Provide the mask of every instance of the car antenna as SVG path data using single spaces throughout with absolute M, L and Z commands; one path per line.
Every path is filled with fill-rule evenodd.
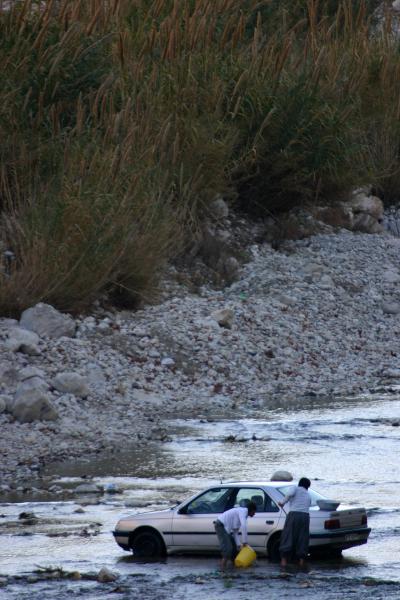
M 223 484 L 223 480 L 221 476 L 220 479 L 220 484 Z

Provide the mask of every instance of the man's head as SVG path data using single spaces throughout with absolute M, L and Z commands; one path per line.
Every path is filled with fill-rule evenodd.
M 308 490 L 308 489 L 311 485 L 311 481 L 307 478 L 303 477 L 299 480 L 298 486 L 301 487 L 302 487 Z
M 249 517 L 253 517 L 256 512 L 257 507 L 255 503 L 254 502 L 250 501 L 247 506 L 248 510 L 248 515 Z

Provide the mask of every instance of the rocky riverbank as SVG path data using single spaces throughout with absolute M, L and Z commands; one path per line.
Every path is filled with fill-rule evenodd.
M 19 322 L 8 319 L 0 320 L 0 377 L 1 479 L 3 492 L 38 473 L 44 464 L 137 444 L 145 446 L 148 440 L 168 440 L 168 418 L 211 414 L 215 410 L 239 410 L 248 406 L 267 406 L 274 397 L 289 398 L 313 395 L 357 395 L 366 392 L 395 389 L 400 381 L 400 269 L 399 265 L 400 239 L 388 233 L 366 234 L 342 231 L 284 243 L 276 250 L 266 243 L 249 246 L 250 259 L 241 269 L 238 280 L 221 291 L 203 285 L 195 295 L 171 273 L 165 283 L 162 302 L 135 312 L 115 312 L 97 308 L 93 315 L 72 319 L 42 305 L 25 313 Z

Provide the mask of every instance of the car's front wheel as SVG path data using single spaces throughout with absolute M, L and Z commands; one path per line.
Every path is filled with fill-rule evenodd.
M 141 558 L 151 558 L 165 555 L 165 547 L 163 542 L 158 533 L 148 530 L 143 530 L 134 535 L 131 542 L 131 546 L 134 556 Z

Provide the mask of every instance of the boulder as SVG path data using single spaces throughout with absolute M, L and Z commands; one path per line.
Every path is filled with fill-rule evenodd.
M 8 410 L 19 422 L 24 423 L 40 420 L 44 421 L 48 420 L 52 421 L 57 419 L 58 415 L 49 398 L 45 391 L 39 388 L 31 388 L 33 389 L 20 391 L 18 389 L 13 399 L 8 403 L 7 408 Z
M 388 283 L 392 283 L 395 284 L 400 282 L 400 274 L 396 271 L 392 270 L 388 270 L 384 271 L 382 275 L 382 280 Z
M 373 195 L 369 195 L 363 191 L 356 191 L 353 195 L 353 197 L 349 200 L 348 205 L 352 210 L 353 214 L 364 213 L 369 215 L 378 221 L 383 219 L 384 207 L 383 203 L 381 199 Z
M 400 369 L 391 369 L 389 368 L 382 371 L 381 376 L 384 377 L 394 379 L 400 379 Z
M 75 493 L 80 494 L 102 494 L 103 492 L 103 488 L 95 484 L 89 483 L 85 483 L 78 485 L 74 490 Z
M 108 583 L 116 581 L 118 579 L 118 575 L 107 568 L 103 567 L 99 572 L 97 576 L 97 581 L 101 583 Z
M 33 366 L 29 366 L 24 368 L 18 373 L 18 379 L 22 382 L 28 380 L 28 379 L 39 378 L 43 380 L 45 376 L 45 372 L 43 370 Z
M 39 338 L 37 334 L 21 327 L 13 327 L 8 332 L 8 338 L 5 343 L 7 349 L 17 353 L 19 351 L 25 354 L 32 355 L 37 355 L 41 353 L 38 346 L 39 342 Z
M 229 215 L 229 209 L 227 203 L 220 197 L 218 197 L 210 204 L 209 209 L 210 214 L 213 218 L 218 220 L 227 218 Z
M 37 304 L 37 305 L 26 310 L 22 313 L 20 321 L 20 326 L 36 333 L 41 337 L 46 337 L 56 339 L 64 336 L 69 337 L 73 337 L 75 333 L 76 325 L 71 316 L 62 313 L 58 311 L 50 305 L 42 303 Z
M 32 376 L 32 377 L 25 379 L 20 383 L 18 385 L 16 392 L 16 394 L 18 397 L 30 392 L 32 390 L 39 390 L 48 393 L 49 387 L 45 380 L 38 376 Z
M 229 309 L 219 309 L 221 310 L 214 311 L 211 316 L 218 324 L 221 327 L 231 329 L 233 322 L 234 318 L 234 314 L 233 310 Z
M 364 233 L 375 234 L 382 233 L 384 230 L 383 224 L 377 220 L 372 216 L 366 213 L 357 213 L 354 216 L 352 231 L 358 231 Z
M 230 281 L 235 280 L 238 274 L 240 269 L 240 265 L 237 259 L 233 256 L 230 256 L 225 259 L 221 261 L 223 262 L 219 265 L 219 269 L 224 278 Z
M 76 373 L 72 372 L 64 372 L 56 375 L 52 382 L 52 386 L 58 391 L 64 393 L 69 393 L 83 398 L 89 396 L 88 379 Z
M 274 472 L 271 478 L 271 481 L 285 481 L 289 482 L 293 481 L 293 477 L 291 473 L 287 471 L 283 470 L 279 470 L 275 472 Z
M 0 414 L 2 414 L 6 410 L 8 403 L 10 400 L 8 397 L 0 396 Z
M 383 232 L 384 228 L 383 224 L 384 208 L 383 202 L 380 198 L 376 197 L 361 189 L 354 192 L 347 205 L 351 210 L 353 214 L 353 221 L 352 230 L 371 234 Z
M 385 314 L 396 315 L 400 313 L 400 304 L 397 302 L 392 302 L 387 301 L 382 304 L 382 309 Z

